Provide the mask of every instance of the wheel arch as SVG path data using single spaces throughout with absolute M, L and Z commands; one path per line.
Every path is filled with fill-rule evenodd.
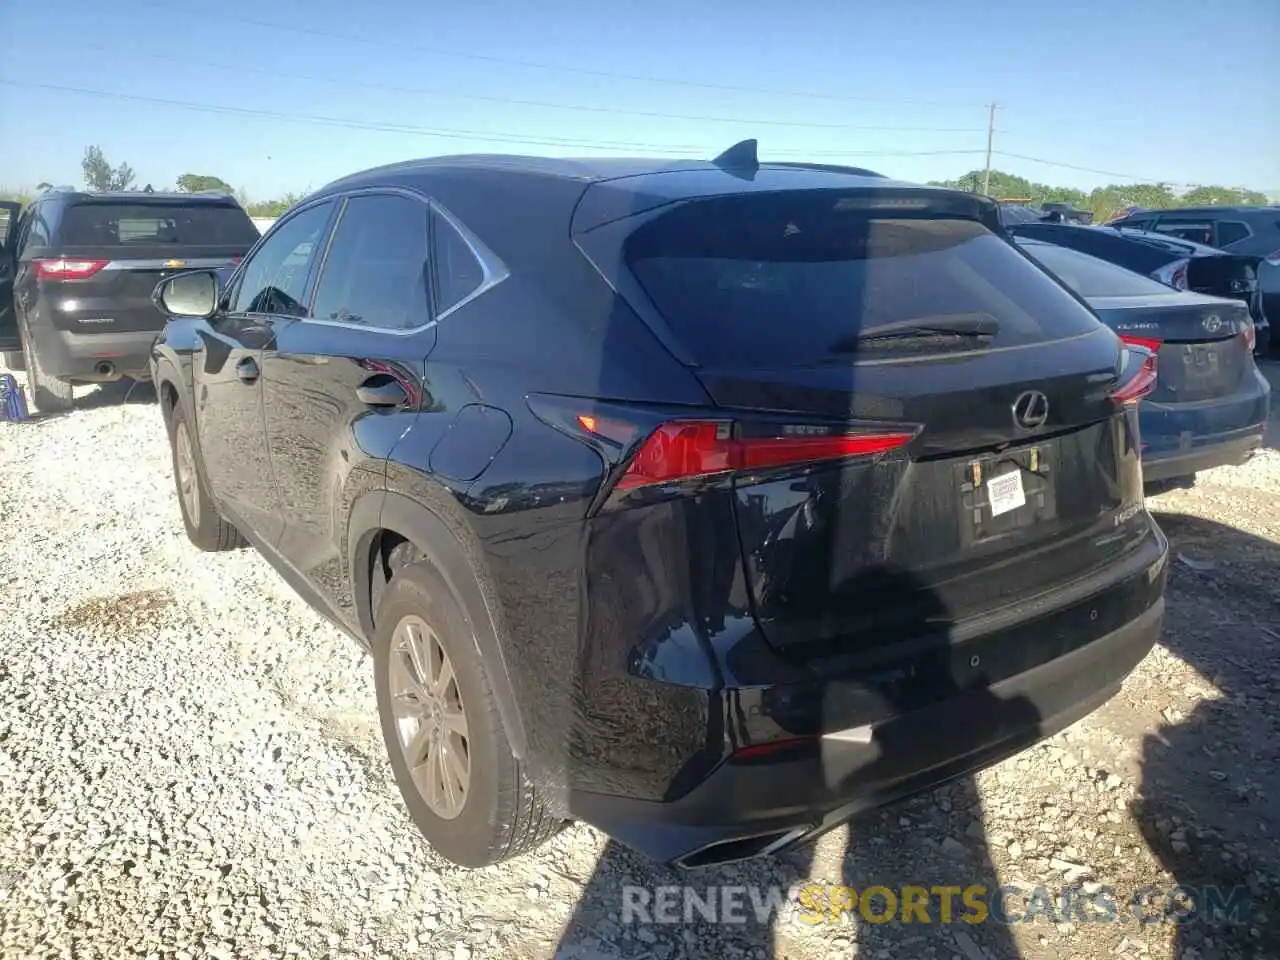
M 361 632 L 371 643 L 375 633 L 376 593 L 387 583 L 385 564 L 395 546 L 407 542 L 441 574 L 466 617 L 478 652 L 484 662 L 513 755 L 520 760 L 525 756 L 527 742 L 523 719 L 505 657 L 494 610 L 493 591 L 482 585 L 486 575 L 477 543 L 463 521 L 463 530 L 410 498 L 394 492 L 367 493 L 354 503 L 349 520 L 348 559 L 357 617 Z

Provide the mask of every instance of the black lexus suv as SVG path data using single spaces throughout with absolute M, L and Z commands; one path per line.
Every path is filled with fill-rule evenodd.
M 187 535 L 204 550 L 253 544 L 313 606 L 373 652 L 379 717 L 396 780 L 415 822 L 440 853 L 461 865 L 486 865 L 532 847 L 568 819 L 584 820 L 651 856 L 688 867 L 756 856 L 808 841 L 867 807 L 912 794 L 1000 759 L 1077 720 L 1107 700 L 1161 632 L 1167 543 L 1144 507 L 1135 402 L 1153 386 L 1154 355 L 1123 342 L 1002 234 L 994 203 L 970 194 L 903 184 L 861 170 L 758 162 L 750 143 L 709 162 L 462 157 L 407 162 L 354 175 L 319 190 L 275 224 L 224 285 L 213 271 L 183 273 L 157 286 L 156 297 L 172 318 L 151 353 Z
M 10 368 L 25 368 L 36 405 L 43 414 L 70 408 L 75 384 L 148 377 L 150 345 L 166 320 L 150 298 L 159 279 L 191 267 L 225 268 L 237 263 L 260 236 L 247 214 L 232 197 L 216 194 L 125 192 L 85 192 L 57 188 L 44 193 L 19 213 L 10 205 L 15 220 L 0 255 L 0 347 Z

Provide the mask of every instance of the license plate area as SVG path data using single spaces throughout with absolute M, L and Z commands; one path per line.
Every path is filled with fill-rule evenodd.
M 1053 481 L 1056 470 L 1053 444 L 1040 444 L 959 462 L 955 468 L 960 501 L 960 536 L 962 545 L 967 547 L 980 545 L 1057 518 L 1057 505 Z
M 1189 379 L 1198 380 L 1216 378 L 1220 372 L 1220 361 L 1219 352 L 1216 344 L 1185 344 L 1182 350 L 1183 365 L 1185 373 Z

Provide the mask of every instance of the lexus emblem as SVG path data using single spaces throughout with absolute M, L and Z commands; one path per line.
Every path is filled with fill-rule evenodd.
M 1011 407 L 1015 423 L 1020 427 L 1027 429 L 1033 429 L 1041 426 L 1047 421 L 1049 410 L 1048 398 L 1042 393 L 1037 391 L 1026 391 L 1018 396 Z
M 1206 332 L 1211 333 L 1215 333 L 1222 327 L 1222 319 L 1216 314 L 1210 314 L 1203 319 L 1203 326 Z

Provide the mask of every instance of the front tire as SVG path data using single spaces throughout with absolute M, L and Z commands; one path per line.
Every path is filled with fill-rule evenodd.
M 245 546 L 246 542 L 237 529 L 220 515 L 209 494 L 201 469 L 196 444 L 181 404 L 176 404 L 168 419 L 168 425 L 175 483 L 184 526 L 189 540 L 202 551 L 211 552 L 227 551 Z
M 374 645 L 375 681 L 380 722 L 394 776 L 412 820 L 436 851 L 449 860 L 464 867 L 483 867 L 511 858 L 537 846 L 558 829 L 561 822 L 549 815 L 511 751 L 485 667 L 458 600 L 433 566 L 423 560 L 398 569 L 377 605 Z

